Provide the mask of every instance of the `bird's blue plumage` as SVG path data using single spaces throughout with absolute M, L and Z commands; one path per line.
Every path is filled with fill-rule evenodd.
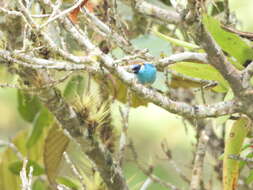
M 137 76 L 139 82 L 143 84 L 152 84 L 156 79 L 156 72 L 157 72 L 156 68 L 153 64 L 149 63 L 146 63 L 142 64 L 138 64 L 134 65 L 132 69 Z

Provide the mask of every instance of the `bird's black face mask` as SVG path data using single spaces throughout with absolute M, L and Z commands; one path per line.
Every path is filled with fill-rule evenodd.
M 132 69 L 133 73 L 138 74 L 139 71 L 141 67 L 141 65 L 134 65 Z

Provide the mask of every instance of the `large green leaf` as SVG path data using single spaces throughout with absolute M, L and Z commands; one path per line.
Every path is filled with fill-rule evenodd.
M 41 137 L 43 133 L 43 129 L 48 126 L 50 125 L 53 120 L 53 116 L 46 108 L 42 108 L 38 114 L 34 121 L 33 126 L 32 132 L 29 138 L 28 139 L 26 144 L 27 148 L 31 148 L 37 141 L 38 143 L 39 138 Z
M 3 190 L 9 189 L 12 190 L 20 190 L 21 183 L 20 176 L 15 174 L 14 173 L 10 171 L 9 166 L 17 161 L 17 157 L 14 151 L 10 148 L 6 147 L 5 151 L 0 153 L 0 189 Z M 38 142 L 33 146 L 29 149 L 27 149 L 26 145 L 28 133 L 28 129 L 24 130 L 23 130 L 16 135 L 17 136 L 13 138 L 12 143 L 15 144 L 19 152 L 25 157 L 36 162 L 37 164 L 41 165 L 42 163 L 42 156 L 43 152 L 42 149 L 44 145 L 44 138 L 39 138 L 39 142 Z M 43 137 L 46 135 L 44 134 L 43 133 Z
M 16 91 L 19 93 L 17 94 L 18 100 L 18 110 L 21 116 L 25 121 L 29 122 L 33 122 L 34 118 L 41 108 L 41 104 L 37 96 L 33 96 L 20 90 Z
M 37 163 L 35 161 L 29 160 L 26 167 L 27 174 L 29 173 L 30 167 L 33 167 L 33 176 L 38 176 L 43 174 L 44 173 L 44 169 Z M 19 175 L 20 175 L 20 171 L 22 170 L 23 165 L 23 161 L 14 161 L 16 162 L 12 162 L 9 166 L 10 171 L 14 174 Z
M 223 50 L 236 59 L 239 63 L 239 65 L 234 62 L 238 68 L 242 68 L 242 66 L 247 60 L 251 60 L 253 57 L 253 49 L 242 39 L 237 35 L 233 33 L 228 32 L 221 28 L 219 21 L 214 18 L 210 16 L 205 15 L 203 18 L 203 22 L 205 26 L 215 40 L 220 46 Z
M 68 187 L 72 190 L 78 190 L 79 188 L 79 187 L 74 181 L 69 178 L 65 177 L 58 177 L 56 181 L 58 182 L 56 183 L 62 184 Z
M 167 36 L 163 34 L 156 30 L 153 31 L 155 35 L 156 35 L 162 39 L 163 39 L 174 45 L 182 47 L 189 49 L 201 49 L 199 45 L 198 47 L 198 45 L 187 42 L 177 39 L 173 38 L 169 36 Z
M 55 179 L 57 175 L 59 170 L 59 166 L 62 158 L 63 152 L 67 150 L 66 149 L 70 141 L 69 139 L 63 132 L 60 128 L 57 123 L 54 123 L 52 127 L 50 129 L 46 138 L 43 153 L 43 158 L 46 174 L 50 183 L 53 184 L 55 183 Z
M 196 63 L 188 62 L 180 62 L 169 66 L 169 68 L 173 70 L 188 76 L 197 78 L 209 80 L 216 81 L 218 82 L 218 86 L 214 87 L 214 91 L 215 90 L 219 92 L 226 92 L 229 88 L 229 86 L 227 82 L 216 69 L 209 65 L 205 64 Z
M 241 163 L 237 160 L 234 160 L 229 158 L 230 155 L 239 155 L 242 149 L 242 146 L 247 134 L 249 130 L 249 119 L 245 117 L 241 117 L 241 118 L 234 122 L 233 126 L 229 132 L 227 137 L 225 141 L 225 148 L 223 162 L 223 190 L 232 190 L 236 189 L 239 173 L 239 163 Z

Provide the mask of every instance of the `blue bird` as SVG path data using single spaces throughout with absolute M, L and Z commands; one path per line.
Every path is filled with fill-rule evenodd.
M 146 63 L 142 64 L 137 64 L 133 65 L 132 69 L 133 73 L 135 73 L 137 76 L 139 82 L 143 84 L 152 84 L 156 79 L 156 74 L 157 70 L 155 66 L 153 64 L 149 63 Z

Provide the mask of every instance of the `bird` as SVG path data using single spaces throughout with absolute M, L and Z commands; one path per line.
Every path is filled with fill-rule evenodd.
M 142 64 L 135 64 L 132 66 L 132 70 L 134 74 L 136 74 L 138 81 L 142 84 L 151 84 L 156 80 L 156 76 L 157 70 L 154 64 L 146 62 Z

